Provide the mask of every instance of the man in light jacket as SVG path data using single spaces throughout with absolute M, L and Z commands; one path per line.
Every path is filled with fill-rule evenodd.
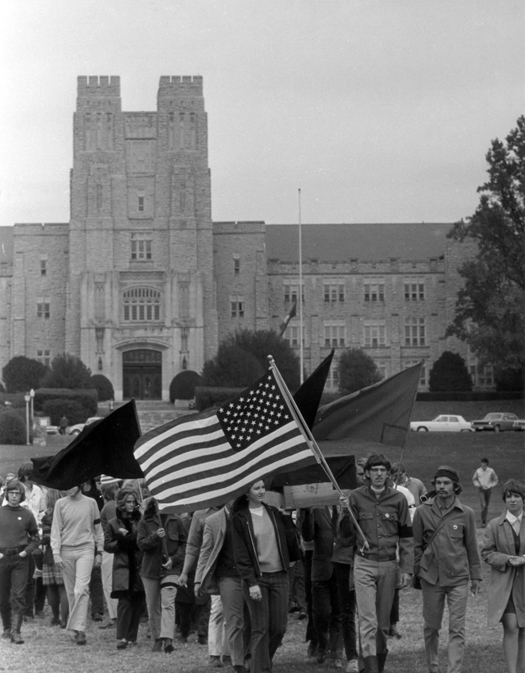
M 440 466 L 436 472 L 433 483 L 437 495 L 417 508 L 413 522 L 414 544 L 414 586 L 423 590 L 423 610 L 425 649 L 429 673 L 439 673 L 438 657 L 439 637 L 445 602 L 447 602 L 449 611 L 448 673 L 461 673 L 465 646 L 465 626 L 469 581 L 473 595 L 478 593 L 482 579 L 481 560 L 477 544 L 475 515 L 472 509 L 463 505 L 457 497 L 461 490 L 458 472 L 450 466 Z

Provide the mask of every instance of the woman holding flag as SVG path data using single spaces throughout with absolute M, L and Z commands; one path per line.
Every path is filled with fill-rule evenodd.
M 301 557 L 297 532 L 291 518 L 284 515 L 275 508 L 264 504 L 265 487 L 263 479 L 252 484 L 246 494 L 238 498 L 233 507 L 233 535 L 235 564 L 243 581 L 243 592 L 249 609 L 251 621 L 251 673 L 267 673 L 271 671 L 273 657 L 282 640 L 286 631 L 288 610 L 288 571 L 290 564 Z

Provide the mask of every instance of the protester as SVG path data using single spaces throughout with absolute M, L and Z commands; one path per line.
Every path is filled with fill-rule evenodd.
M 61 568 L 55 564 L 51 544 L 51 533 L 54 508 L 57 500 L 63 497 L 60 491 L 53 489 L 48 489 L 46 495 L 46 512 L 42 520 L 42 546 L 44 550 L 43 559 L 43 584 L 46 588 L 48 601 L 52 611 L 52 625 L 59 625 L 65 629 L 67 624 L 69 609 L 67 593 L 65 587 Z
M 412 529 L 407 501 L 404 495 L 392 487 L 388 480 L 391 464 L 383 454 L 369 456 L 365 466 L 366 484 L 350 492 L 350 505 L 369 546 L 357 548 L 354 565 L 354 579 L 359 618 L 359 628 L 363 660 L 366 673 L 383 672 L 388 653 L 387 642 L 390 625 L 390 615 L 396 587 L 404 588 L 410 583 L 413 561 Z M 352 527 L 350 517 L 346 513 L 340 525 L 343 533 L 350 534 Z M 396 558 L 399 546 L 399 562 Z
M 101 565 L 102 551 L 104 542 L 98 507 L 94 500 L 83 495 L 79 485 L 68 490 L 66 497 L 59 499 L 55 506 L 51 532 L 51 543 L 55 562 L 62 570 L 69 603 L 69 615 L 67 628 L 74 632 L 74 641 L 79 645 L 86 645 L 85 633 L 89 603 L 89 586 L 93 565 Z
M 208 644 L 208 653 L 211 661 L 216 661 L 216 657 L 221 657 L 229 654 L 223 651 L 223 613 L 221 600 L 219 595 L 209 596 L 205 594 L 194 598 L 198 608 L 198 643 L 204 645 Z M 194 594 L 193 582 L 201 548 L 203 539 L 204 525 L 207 518 L 218 511 L 219 507 L 209 507 L 194 512 L 191 519 L 183 568 L 179 580 L 180 587 L 191 589 L 191 594 Z M 187 600 L 191 600 L 188 595 Z
M 417 507 L 423 502 L 422 497 L 426 495 L 427 490 L 422 481 L 414 477 L 407 476 L 405 465 L 401 462 L 392 463 L 391 474 L 391 478 L 394 483 L 407 489 L 410 491 L 414 498 L 415 506 Z
M 28 580 L 26 590 L 26 602 L 25 617 L 31 619 L 35 616 L 43 617 L 46 593 L 42 580 L 42 573 L 43 555 L 41 550 L 38 546 L 28 558 Z M 25 487 L 25 498 L 22 506 L 27 508 L 33 513 L 41 536 L 42 531 L 41 521 L 46 509 L 45 491 L 31 480 L 33 469 L 32 461 L 21 465 L 18 470 L 18 479 Z
M 481 561 L 477 543 L 474 511 L 461 503 L 458 496 L 461 491 L 458 471 L 446 465 L 438 468 L 432 483 L 437 495 L 417 508 L 413 523 L 415 551 L 414 556 L 414 585 L 422 588 L 425 649 L 429 673 L 439 673 L 438 659 L 439 633 L 446 601 L 449 613 L 448 673 L 461 673 L 465 647 L 465 625 L 469 583 L 470 578 L 472 594 L 477 595 L 482 580 Z
M 275 508 L 267 505 L 263 502 L 265 487 L 263 480 L 257 480 L 249 489 L 246 494 L 237 499 L 233 507 L 233 538 L 235 562 L 243 582 L 243 592 L 250 613 L 251 627 L 251 673 L 268 673 L 272 667 L 272 661 L 286 631 L 288 611 L 288 570 L 290 563 L 300 558 L 300 551 L 296 530 L 290 518 L 283 515 Z
M 59 423 L 59 434 L 64 435 L 66 434 L 67 427 L 69 426 L 69 422 L 68 418 L 64 415 L 60 418 Z
M 481 512 L 481 522 L 482 528 L 486 528 L 486 523 L 490 501 L 492 493 L 492 489 L 498 484 L 498 478 L 494 470 L 488 467 L 490 461 L 486 458 L 481 458 L 481 465 L 475 472 L 473 478 L 473 484 L 478 489 Z
M 93 566 L 89 587 L 91 603 L 91 616 L 93 621 L 98 622 L 103 622 L 104 605 L 101 563 Z M 104 499 L 100 489 L 100 477 L 94 479 L 90 479 L 80 484 L 84 496 L 94 499 L 97 505 L 100 512 L 104 505 Z
M 507 508 L 501 516 L 490 521 L 487 528 L 481 553 L 484 561 L 491 566 L 491 573 L 488 594 L 488 626 L 493 627 L 501 622 L 503 626 L 503 647 L 508 673 L 520 673 L 525 670 L 525 519 L 524 515 L 525 485 L 517 480 L 512 479 L 503 484 L 503 499 Z
M 118 600 L 111 597 L 113 574 L 113 554 L 103 550 L 101 569 L 101 575 L 104 599 L 108 613 L 108 621 L 100 625 L 99 629 L 115 628 L 116 627 Z M 120 485 L 120 480 L 103 476 L 101 478 L 101 489 L 105 504 L 100 512 L 101 523 L 104 535 L 109 522 L 116 514 L 117 503 L 116 498 Z
M 117 620 L 116 626 L 118 643 L 117 649 L 124 649 L 136 643 L 139 625 L 144 603 L 144 590 L 140 575 L 142 553 L 137 544 L 137 534 L 140 518 L 138 493 L 134 490 L 129 488 L 123 488 L 118 492 L 116 514 L 108 523 L 104 532 L 104 550 L 113 556 L 112 587 L 111 598 L 118 599 Z
M 181 573 L 187 538 L 186 530 L 179 516 L 172 514 L 160 515 L 155 499 L 151 497 L 138 527 L 137 542 L 139 549 L 144 552 L 140 572 L 145 591 L 151 635 L 154 640 L 153 651 L 158 652 L 163 650 L 167 653 L 174 652 L 173 641 L 175 627 L 175 600 L 179 577 Z
M 14 644 L 24 644 L 21 634 L 21 628 L 24 618 L 26 589 L 28 574 L 29 557 L 39 543 L 38 527 L 34 516 L 30 510 L 21 506 L 25 496 L 25 487 L 17 480 L 12 480 L 5 485 L 6 506 L 0 509 L 0 614 L 3 626 L 3 638 L 9 638 Z
M 207 517 L 204 524 L 203 541 L 199 557 L 195 579 L 195 594 L 203 592 L 220 596 L 222 607 L 227 647 L 223 646 L 223 657 L 210 655 L 209 664 L 215 667 L 224 662 L 224 651 L 228 652 L 235 673 L 244 673 L 244 663 L 246 651 L 244 634 L 249 630 L 249 618 L 246 612 L 241 579 L 235 563 L 234 552 L 232 518 L 232 503 L 227 504 L 219 511 Z

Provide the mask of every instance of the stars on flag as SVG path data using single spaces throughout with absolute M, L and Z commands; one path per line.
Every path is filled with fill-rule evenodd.
M 225 433 L 233 447 L 239 450 L 244 448 L 252 443 L 257 439 L 287 424 L 292 418 L 271 371 L 254 386 L 249 391 L 220 409 L 217 414 Z

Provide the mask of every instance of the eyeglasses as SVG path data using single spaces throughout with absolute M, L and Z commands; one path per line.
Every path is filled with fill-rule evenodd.
M 382 473 L 386 474 L 387 473 L 387 469 L 384 467 L 372 467 L 368 470 L 371 472 Z

